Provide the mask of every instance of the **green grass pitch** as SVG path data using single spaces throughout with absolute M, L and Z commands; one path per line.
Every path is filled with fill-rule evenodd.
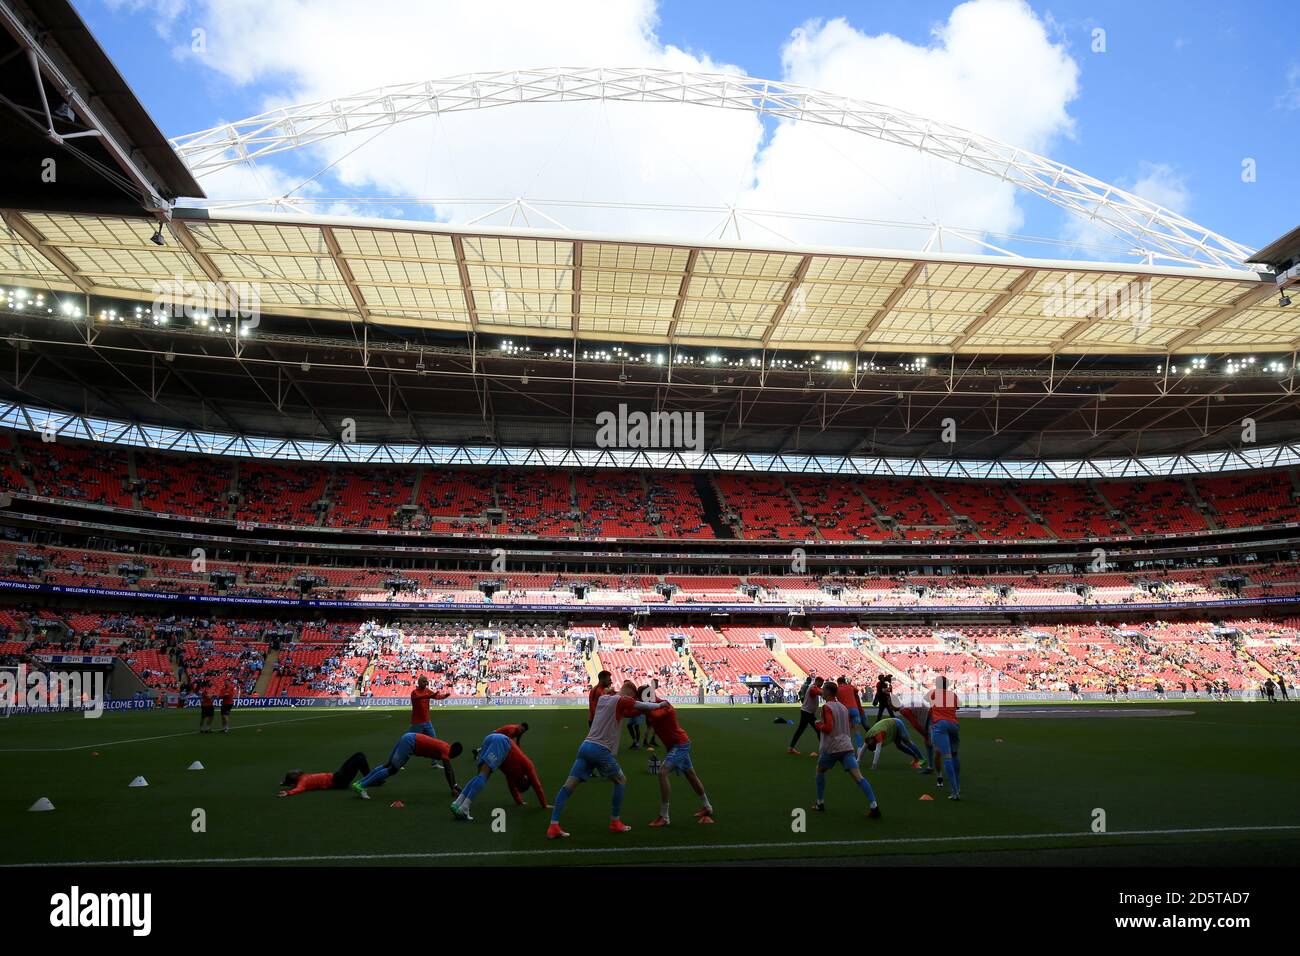
M 674 777 L 672 827 L 653 831 L 645 825 L 658 813 L 658 792 L 643 751 L 628 751 L 626 734 L 619 758 L 630 779 L 623 816 L 635 829 L 619 837 L 606 832 L 611 785 L 597 779 L 578 788 L 563 819 L 571 840 L 546 841 L 547 814 L 534 801 L 517 808 L 496 774 L 475 803 L 473 824 L 453 821 L 443 775 L 418 758 L 365 802 L 348 792 L 324 791 L 277 800 L 278 784 L 285 770 L 332 771 L 351 751 L 362 750 L 376 766 L 407 727 L 407 709 L 236 710 L 231 734 L 197 735 L 197 712 L 115 712 L 93 721 L 69 714 L 16 716 L 0 722 L 0 864 L 147 861 L 205 863 L 271 861 L 347 865 L 559 865 L 808 861 L 828 854 L 887 862 L 1294 863 L 1300 850 L 1300 777 L 1294 744 L 1300 708 L 1285 704 L 1173 702 L 1161 706 L 1191 715 L 1063 718 L 1005 716 L 962 720 L 963 801 L 953 803 L 891 747 L 870 777 L 882 805 L 883 820 L 868 820 L 862 795 L 838 769 L 829 775 L 826 814 L 807 811 L 814 797 L 810 734 L 799 757 L 784 753 L 791 727 L 774 725 L 773 717 L 794 715 L 793 707 L 683 707 L 680 720 L 693 739 L 696 767 L 717 810 L 716 826 L 698 826 L 692 815 L 698 804 L 684 779 Z M 455 769 L 462 784 L 473 771 L 468 751 L 500 723 L 525 719 L 532 727 L 524 742 L 553 798 L 586 731 L 585 710 L 494 707 L 434 710 L 438 736 L 466 745 Z M 53 801 L 54 812 L 26 812 L 39 796 Z M 1105 811 L 1106 834 L 1091 832 L 1097 808 Z M 206 832 L 193 832 L 194 809 L 206 814 Z M 495 807 L 505 808 L 503 833 L 490 823 Z M 126 786 L 137 774 L 148 778 L 147 789 Z M 186 770 L 197 759 L 206 770 Z

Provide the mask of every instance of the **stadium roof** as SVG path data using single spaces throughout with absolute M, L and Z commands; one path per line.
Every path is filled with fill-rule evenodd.
M 132 214 L 146 211 L 160 216 L 178 196 L 201 197 L 203 191 L 181 157 L 176 153 L 68 0 L 0 0 L 0 115 L 4 121 L 5 148 L 0 157 L 0 206 Z M 58 160 L 57 177 L 47 175 L 50 160 Z
M 155 222 L 145 218 L 5 210 L 0 235 L 0 284 L 153 301 L 170 282 L 251 284 L 263 313 L 341 322 L 510 335 L 703 346 L 971 354 L 1171 354 L 1293 350 L 1300 346 L 1300 309 L 1279 307 L 1270 279 L 1250 271 L 832 248 L 774 248 L 742 243 L 706 243 L 607 235 L 457 227 L 379 220 L 176 209 L 166 245 L 151 242 Z

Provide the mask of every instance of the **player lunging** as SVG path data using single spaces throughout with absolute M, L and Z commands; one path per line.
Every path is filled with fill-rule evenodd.
M 816 776 L 816 787 L 817 801 L 813 809 L 824 812 L 825 772 L 837 764 L 843 766 L 866 796 L 869 802 L 868 816 L 876 820 L 882 816 L 872 788 L 859 769 L 850 737 L 851 721 L 846 707 L 836 699 L 836 687 L 832 680 L 824 684 L 822 691 L 823 701 L 821 719 L 815 725 L 820 734 L 820 745 Z
M 547 835 L 548 840 L 570 836 L 560 826 L 560 819 L 567 801 L 579 784 L 590 778 L 593 772 L 612 779 L 614 786 L 611 809 L 610 832 L 621 833 L 632 829 L 621 821 L 621 808 L 627 781 L 615 758 L 621 734 L 622 720 L 629 716 L 661 709 L 662 704 L 636 701 L 636 687 L 626 680 L 617 694 L 603 696 L 597 699 L 589 733 L 579 749 L 574 763 L 564 784 L 557 794 Z
M 658 772 L 661 801 L 660 815 L 650 823 L 649 827 L 662 827 L 670 825 L 670 799 L 671 791 L 670 774 L 675 771 L 682 773 L 701 801 L 701 807 L 695 815 L 700 824 L 714 824 L 713 808 L 700 779 L 693 767 L 690 739 L 678 722 L 676 709 L 671 703 L 658 698 L 661 708 L 646 715 L 652 733 L 657 735 L 668 749 L 664 760 L 660 763 Z M 638 690 L 638 696 L 643 697 L 651 693 L 651 688 L 646 687 Z

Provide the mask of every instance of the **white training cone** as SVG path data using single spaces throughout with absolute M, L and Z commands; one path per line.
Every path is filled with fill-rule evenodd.
M 186 769 L 193 771 L 204 770 L 205 768 L 203 764 L 200 761 L 196 760 Z
M 143 776 L 138 776 L 129 783 L 128 787 L 145 787 L 149 786 L 146 780 Z
M 41 797 L 29 808 L 29 812 L 53 811 L 55 808 L 49 799 L 45 797 Z

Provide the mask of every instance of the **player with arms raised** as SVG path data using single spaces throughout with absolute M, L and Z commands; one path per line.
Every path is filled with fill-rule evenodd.
M 421 734 L 433 738 L 437 736 L 430 718 L 430 701 L 435 700 L 443 700 L 450 696 L 450 692 L 446 690 L 435 691 L 430 689 L 428 676 L 422 675 L 418 678 L 416 688 L 411 691 L 411 714 L 409 732 Z M 440 769 L 441 763 L 436 759 L 431 762 L 434 769 Z

